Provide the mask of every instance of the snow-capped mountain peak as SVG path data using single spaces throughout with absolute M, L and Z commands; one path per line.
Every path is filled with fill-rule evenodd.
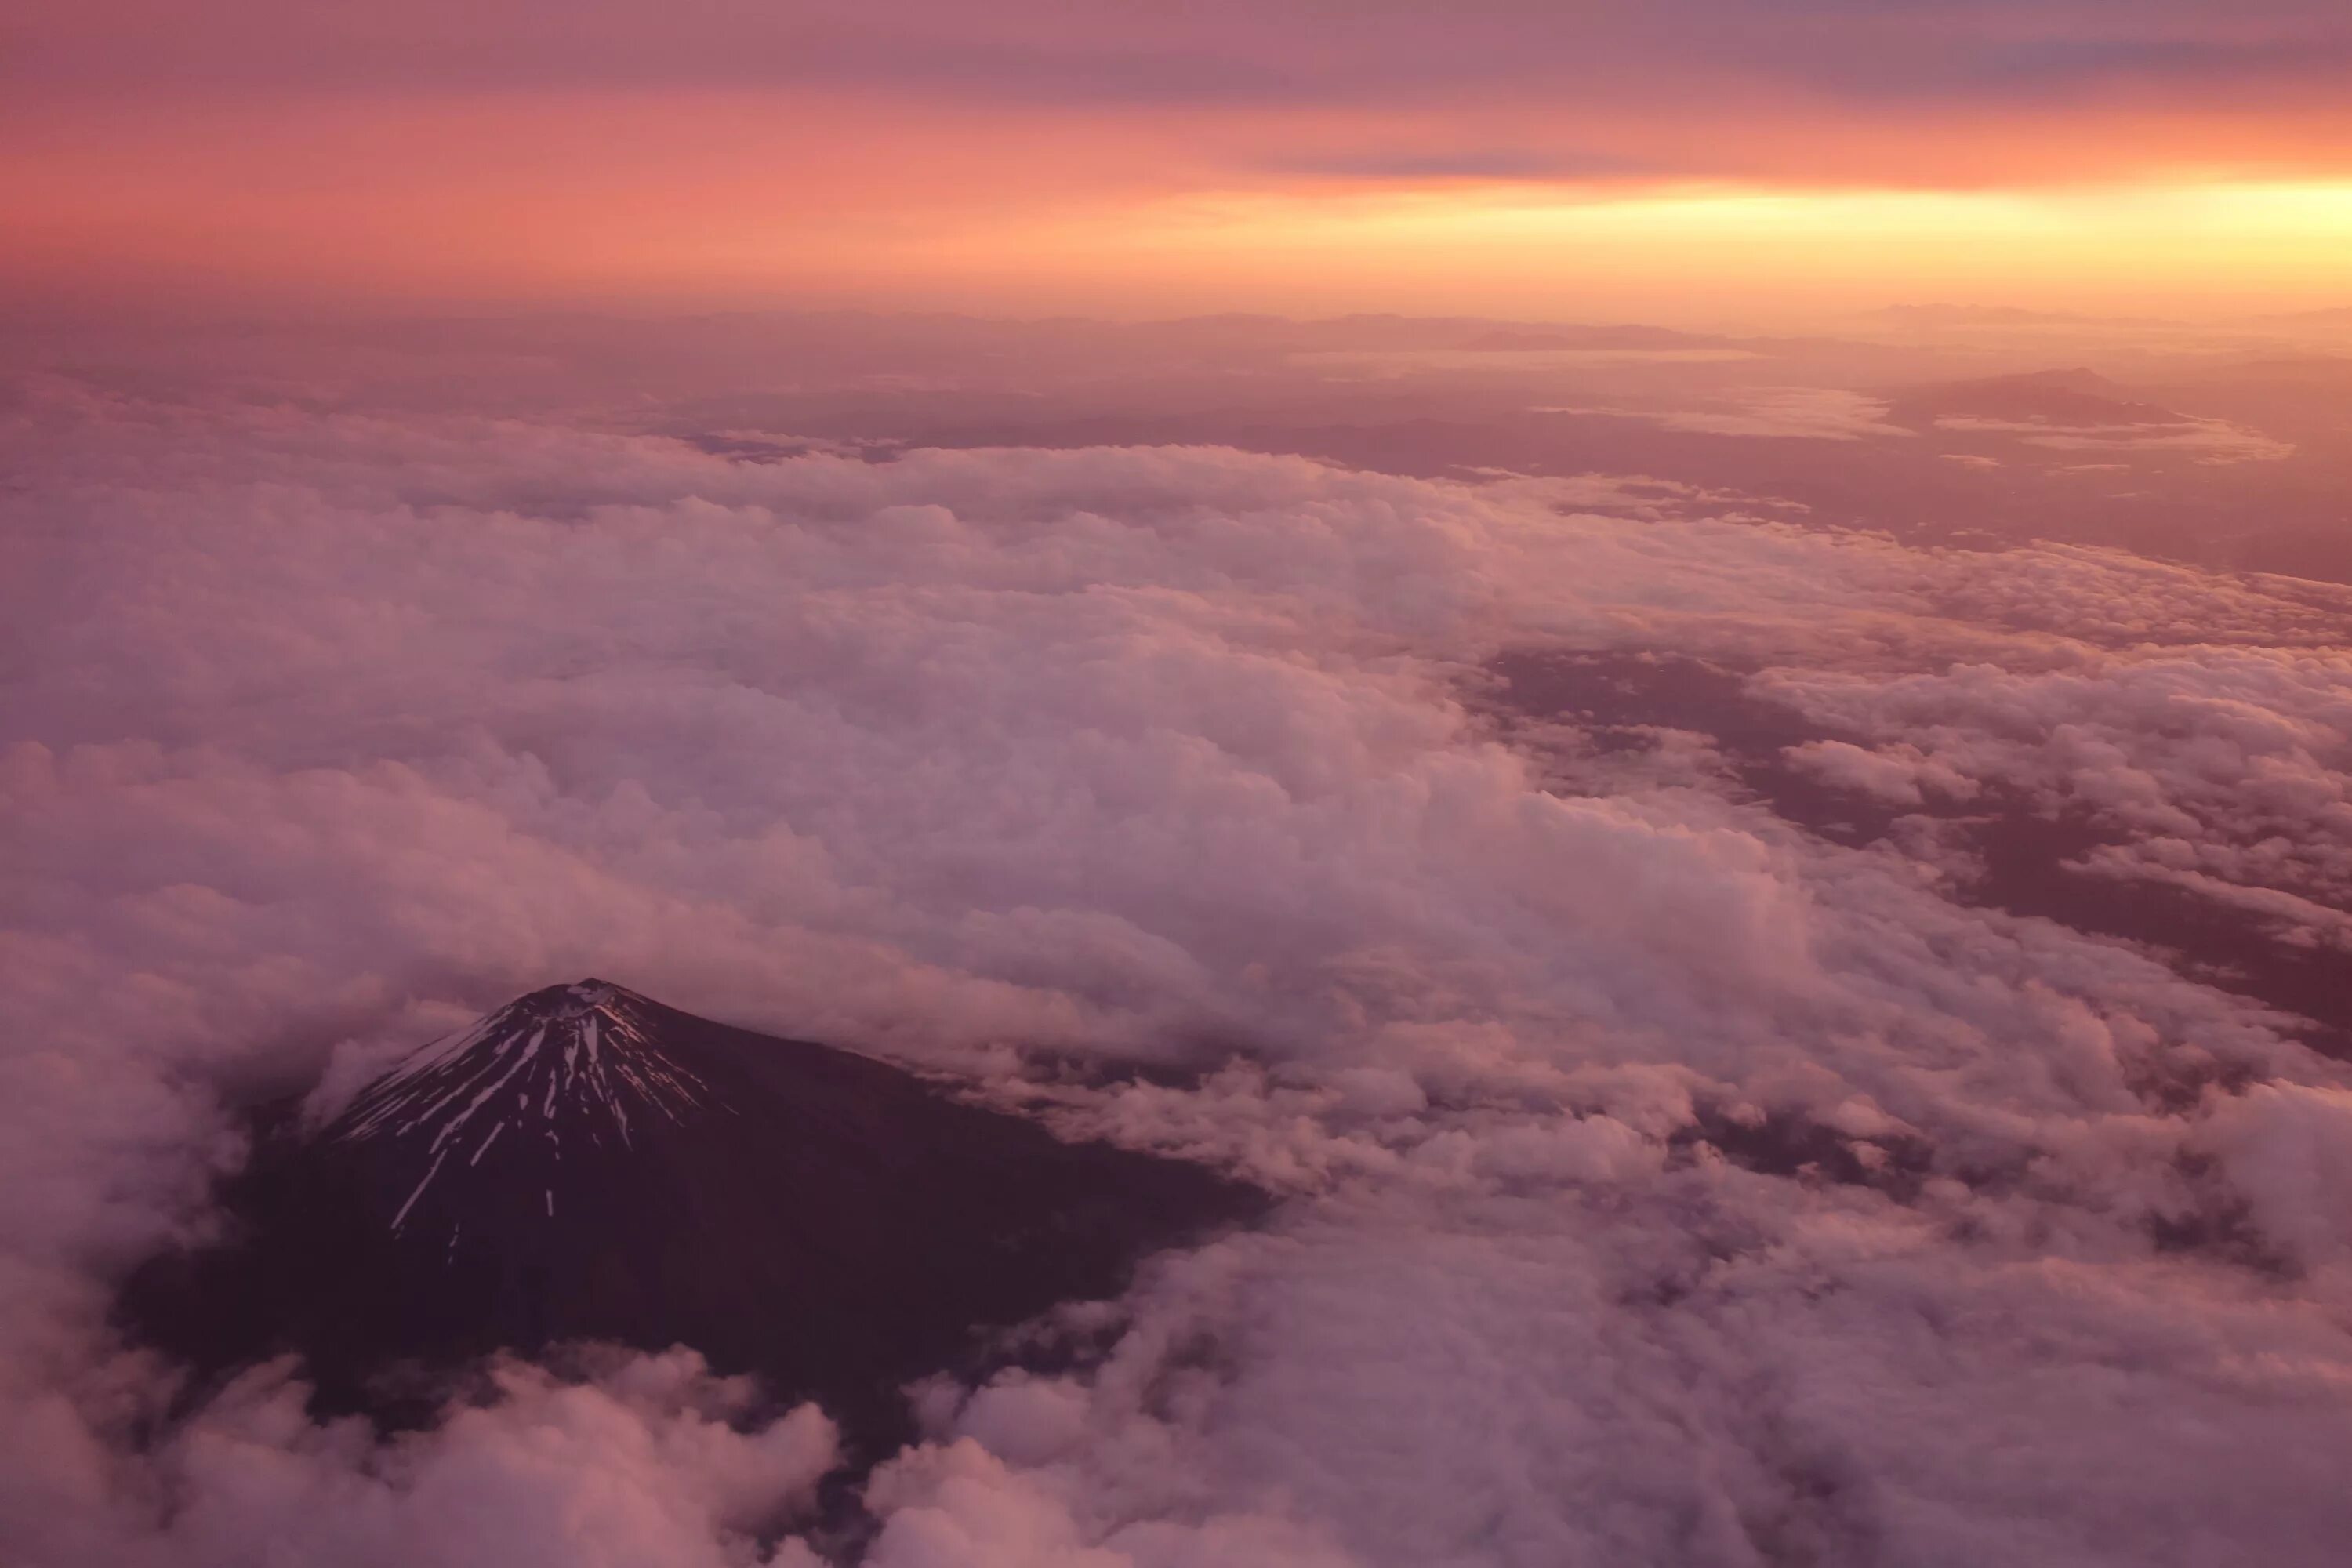
M 369 1410 L 400 1421 L 440 1406 L 442 1377 L 502 1347 L 530 1353 L 564 1341 L 695 1346 L 722 1373 L 757 1372 L 779 1397 L 815 1397 L 879 1454 L 912 1438 L 902 1386 L 971 1352 L 976 1330 L 1017 1323 L 1060 1302 L 1113 1295 L 1145 1251 L 1261 1212 L 1262 1194 L 1202 1169 L 1106 1145 L 1068 1142 L 1024 1118 L 978 1106 L 884 1060 L 704 1019 L 623 988 L 590 979 L 531 993 L 401 1061 L 323 1130 L 305 1131 L 295 1099 L 269 1107 L 248 1165 L 224 1184 L 222 1204 L 237 1220 L 215 1242 L 152 1263 L 126 1291 L 125 1316 L 146 1340 L 216 1372 L 299 1351 L 326 1408 Z
M 406 1226 L 418 1200 L 446 1171 L 463 1175 L 496 1166 L 503 1184 L 512 1185 L 518 1159 L 537 1167 L 548 1217 L 554 1215 L 564 1156 L 631 1150 L 656 1126 L 682 1127 L 696 1114 L 720 1107 L 709 1085 L 661 1047 L 655 1007 L 645 998 L 609 983 L 591 979 L 533 992 L 491 1013 L 471 1027 L 422 1047 L 367 1089 L 321 1136 L 345 1142 L 394 1140 L 423 1165 L 415 1185 L 391 1222 L 396 1233 Z

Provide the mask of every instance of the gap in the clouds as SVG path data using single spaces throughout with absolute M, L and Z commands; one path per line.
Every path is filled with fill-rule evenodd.
M 2352 988 L 2345 985 L 2343 954 L 2325 945 L 2301 945 L 2238 910 L 2184 888 L 2084 869 L 2085 857 L 2132 841 L 2075 805 L 2053 811 L 2015 790 L 1990 785 L 1966 802 L 1934 799 L 1897 805 L 1857 789 L 1843 789 L 1791 763 L 1790 749 L 1822 742 L 1865 747 L 1871 737 L 1822 723 L 1755 690 L 1750 668 L 1671 652 L 1521 647 L 1491 659 L 1466 700 L 1499 722 L 1507 738 L 1524 723 L 1570 723 L 1596 752 L 1637 752 L 1654 744 L 1656 731 L 1684 731 L 1706 737 L 1721 754 L 1739 792 L 1792 826 L 1848 849 L 1884 846 L 1914 823 L 1936 828 L 1948 896 L 1964 904 L 2054 921 L 2080 932 L 2126 942 L 2189 978 L 2294 1015 L 2289 1029 L 2323 1054 L 2352 1060 Z M 2176 1110 L 2208 1087 L 2201 1082 L 2144 1086 L 2153 1103 Z
M 1901 1204 L 1915 1203 L 1934 1165 L 1934 1147 L 1915 1134 L 1882 1131 L 1865 1142 L 1824 1123 L 1782 1112 L 1748 1110 L 1740 1114 L 1720 1105 L 1696 1105 L 1691 1124 L 1669 1136 L 1668 1148 L 1684 1158 L 1695 1157 L 1704 1145 L 1735 1164 L 1760 1174 L 1871 1188 Z
M 2205 1205 L 2186 1213 L 2152 1215 L 2146 1225 L 2152 1242 L 2160 1254 L 2189 1256 L 2226 1263 L 2276 1281 L 2292 1281 L 2304 1274 L 2297 1263 L 2263 1235 L 2244 1201 L 2209 1196 Z M 2179 1161 L 2180 1173 L 2210 1194 L 2216 1190 L 2212 1161 L 2192 1154 Z

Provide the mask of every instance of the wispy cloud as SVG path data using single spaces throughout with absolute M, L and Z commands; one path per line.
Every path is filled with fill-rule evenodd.
M 1674 409 L 1544 406 L 1535 412 L 1636 419 L 1676 432 L 1755 437 L 1853 440 L 1874 437 L 1913 437 L 1914 430 L 1888 421 L 1889 404 L 1873 396 L 1834 388 L 1782 387 L 1752 389 L 1729 397 L 1719 408 Z
M 1965 416 L 1946 416 L 1934 421 L 1936 428 L 1958 433 L 1988 433 L 2017 436 L 2024 445 L 2063 451 L 2174 452 L 2210 465 L 2279 460 L 2294 455 L 2295 445 L 2221 419 L 2188 418 L 2163 423 L 2070 426 L 2038 420 L 2007 420 Z

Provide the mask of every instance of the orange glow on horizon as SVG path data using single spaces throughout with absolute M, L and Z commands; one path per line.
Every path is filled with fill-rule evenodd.
M 1212 126 L 1117 115 L 1078 124 L 1055 112 L 878 111 L 873 103 L 704 93 L 314 103 L 293 136 L 278 110 L 213 106 L 198 136 L 134 116 L 98 128 L 60 117 L 0 153 L 0 204 L 16 240 L 0 281 L 86 293 L 134 289 L 348 300 L 739 306 L 841 304 L 1140 317 L 1229 309 L 1322 313 L 1357 310 L 1555 316 L 1600 310 L 1689 314 L 1695 300 L 1769 316 L 1942 298 L 2043 307 L 2200 312 L 2342 304 L 2352 258 L 2352 160 L 2326 137 L 2298 162 L 2278 145 L 2279 126 L 2131 122 L 2080 133 L 2025 119 L 1876 146 L 1830 167 L 1837 126 L 1793 120 L 1759 134 L 1752 174 L 1696 178 L 1632 174 L 1579 181 L 1424 176 L 1346 178 L 1267 164 L 1261 149 L 1376 142 L 1377 126 L 1334 117 L 1230 116 Z M 1913 145 L 1937 150 L 1914 181 L 1885 177 Z

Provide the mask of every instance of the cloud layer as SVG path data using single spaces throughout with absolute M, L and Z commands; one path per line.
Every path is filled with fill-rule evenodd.
M 399 1444 L 308 1421 L 283 1368 L 159 1427 L 169 1377 L 107 1340 L 106 1282 L 142 1252 L 202 1224 L 203 1177 L 237 1155 L 220 1104 L 264 1087 L 349 1088 L 434 1029 L 533 984 L 596 972 L 701 1014 L 918 1058 L 1078 1131 L 1230 1163 L 1288 1195 L 1266 1230 L 1160 1262 L 1125 1302 L 1078 1307 L 1036 1333 L 1108 1349 L 1069 1372 L 922 1391 L 930 1441 L 873 1478 L 871 1564 L 1127 1564 L 2327 1561 L 2346 1525 L 2352 1413 L 2344 1142 L 2352 1076 L 2300 1044 L 2297 1019 L 2132 945 L 1957 899 L 1949 816 L 1991 791 L 2096 816 L 2116 866 L 2314 933 L 2346 902 L 2343 603 L 2306 585 L 2212 577 L 2093 551 L 1931 552 L 1733 519 L 1604 480 L 1431 483 L 1212 448 L 823 452 L 755 463 L 568 426 L 129 402 L 47 384 L 7 405 L 9 575 L 0 760 L 9 925 L 0 938 L 6 1397 L 0 1533 L 20 1561 L 233 1562 L 259 1552 L 452 1562 L 505 1541 L 571 1563 L 804 1562 L 793 1515 L 830 1449 L 818 1415 L 774 1413 L 681 1355 L 500 1371 L 488 1402 Z M 1847 843 L 1777 816 L 1741 780 L 1734 734 L 1664 708 L 1636 726 L 1496 700 L 1496 658 L 1528 647 L 1714 661 L 1816 729 L 1787 765 L 1887 813 L 1886 833 Z M 1136 1078 L 1050 1072 L 1067 1057 L 1185 1068 Z

